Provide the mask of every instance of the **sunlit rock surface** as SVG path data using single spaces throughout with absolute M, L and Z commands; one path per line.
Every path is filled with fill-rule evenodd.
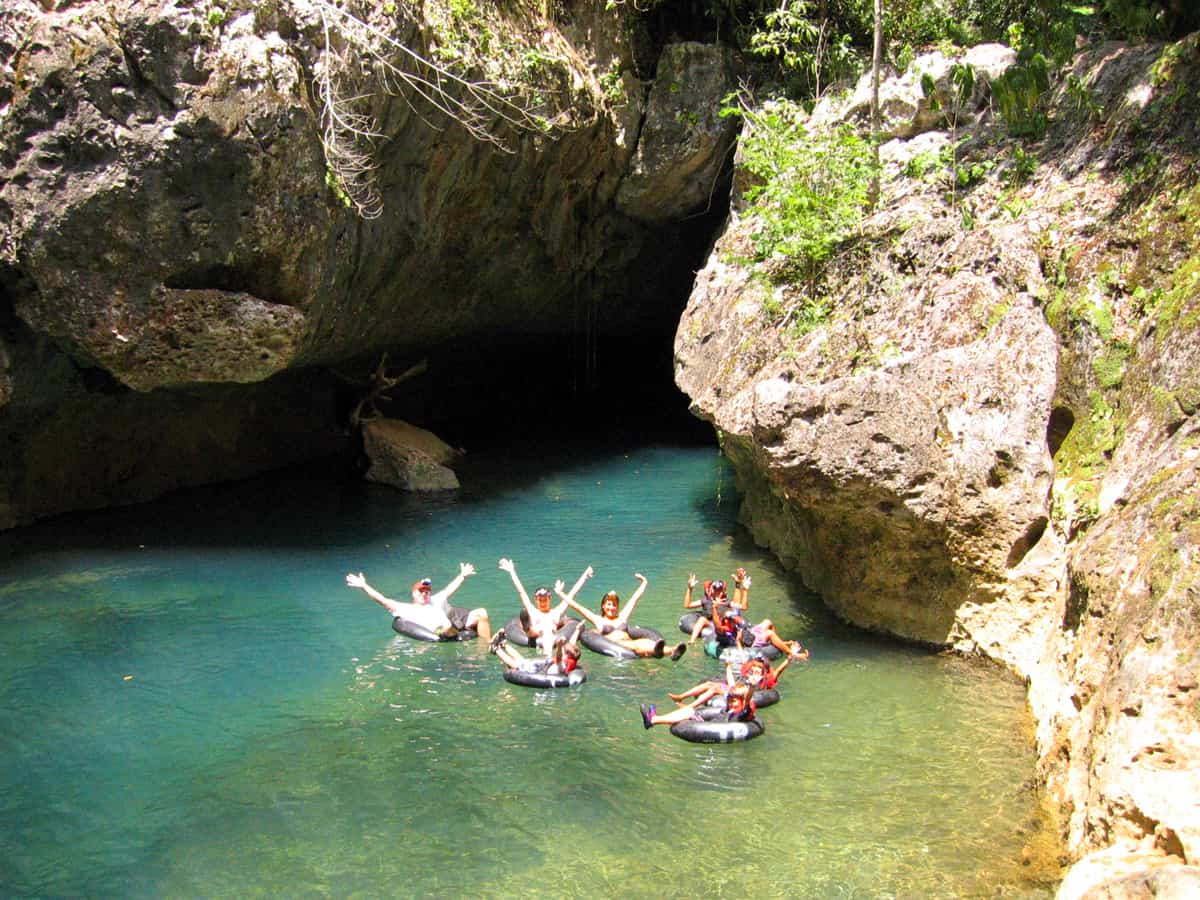
M 676 377 L 699 415 L 715 424 L 745 495 L 742 517 L 755 536 L 821 594 L 832 609 L 861 626 L 999 659 L 1027 679 L 1046 794 L 1058 810 L 1067 857 L 1088 862 L 1063 896 L 1149 896 L 1155 884 L 1188 885 L 1195 871 L 1157 868 L 1200 861 L 1200 606 L 1197 549 L 1200 544 L 1200 425 L 1197 421 L 1199 196 L 1196 181 L 1198 43 L 1196 35 L 1176 45 L 1101 46 L 1081 55 L 1050 100 L 1049 129 L 1040 141 L 1015 140 L 982 100 L 972 102 L 968 119 L 923 116 L 918 99 L 890 111 L 880 205 L 837 251 L 817 286 L 771 280 L 772 260 L 753 273 L 755 219 L 735 195 L 734 214 L 698 279 L 676 337 Z M 862 117 L 861 104 L 842 100 L 817 108 L 812 128 Z M 903 95 L 904 84 L 888 84 L 882 97 Z

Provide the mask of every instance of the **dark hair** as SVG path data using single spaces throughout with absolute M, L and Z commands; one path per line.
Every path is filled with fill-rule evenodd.
M 610 590 L 603 595 L 601 599 L 601 604 L 611 599 L 619 603 L 620 599 L 618 593 L 614 590 Z
M 761 657 L 752 657 L 742 663 L 740 670 L 741 674 L 746 675 L 752 667 L 761 665 L 764 670 L 769 669 L 769 665 L 765 659 Z

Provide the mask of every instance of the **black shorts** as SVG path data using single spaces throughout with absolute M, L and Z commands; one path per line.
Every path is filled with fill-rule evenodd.
M 469 610 L 460 607 L 450 606 L 447 610 L 447 615 L 454 627 L 460 631 L 466 630 L 468 626 L 467 622 L 469 615 Z

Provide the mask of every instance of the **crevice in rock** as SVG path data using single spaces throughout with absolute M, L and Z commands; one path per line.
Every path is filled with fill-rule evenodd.
M 177 112 L 178 108 L 174 101 L 156 84 L 144 74 L 135 56 L 126 46 L 120 44 L 120 48 L 131 76 L 136 84 L 150 90 L 164 105 L 171 112 Z
M 238 269 L 224 264 L 200 265 L 178 271 L 167 277 L 163 283 L 164 287 L 174 290 L 214 290 L 231 293 L 245 293 L 274 304 L 285 305 L 293 305 L 285 298 L 274 296 L 264 296 L 263 288 L 258 279 L 253 279 Z
M 1048 522 L 1047 517 L 1041 516 L 1030 523 L 1022 537 L 1013 544 L 1006 562 L 1007 568 L 1012 568 L 1018 565 L 1032 548 L 1036 545 L 1045 532 Z
M 1073 427 L 1075 419 L 1073 412 L 1068 407 L 1060 406 L 1053 409 L 1049 418 L 1046 435 L 1047 444 L 1051 457 L 1055 456 Z
M 1063 631 L 1076 631 L 1088 606 L 1089 596 L 1089 590 L 1085 582 L 1077 576 L 1071 575 L 1062 622 Z

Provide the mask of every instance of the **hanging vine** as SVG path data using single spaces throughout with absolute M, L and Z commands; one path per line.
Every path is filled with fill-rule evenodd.
M 333 189 L 363 219 L 377 218 L 384 209 L 376 177 L 375 145 L 383 136 L 374 114 L 366 110 L 377 92 L 401 98 L 415 115 L 432 128 L 441 129 L 435 119 L 442 116 L 466 130 L 472 138 L 492 145 L 506 153 L 514 152 L 513 133 L 551 134 L 563 125 L 562 116 L 551 118 L 539 111 L 545 104 L 545 93 L 512 81 L 466 76 L 467 65 L 438 61 L 333 0 L 294 0 L 297 4 L 306 3 L 319 14 L 324 52 L 314 79 L 320 110 L 322 145 Z M 346 87 L 358 81 L 351 74 L 369 68 L 370 88 L 365 91 Z M 560 58 L 539 54 L 539 60 L 565 64 Z M 532 52 L 526 51 L 526 70 Z M 452 60 L 454 53 L 443 53 Z

